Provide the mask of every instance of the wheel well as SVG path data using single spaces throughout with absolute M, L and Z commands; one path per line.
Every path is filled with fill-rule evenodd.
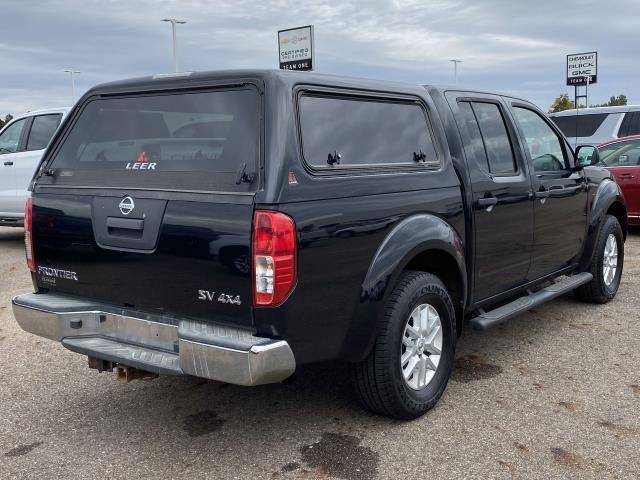
M 456 310 L 456 324 L 458 337 L 461 334 L 463 321 L 464 287 L 462 276 L 457 263 L 453 256 L 442 250 L 427 250 L 417 255 L 406 265 L 405 270 L 423 271 L 431 273 L 441 279 L 451 296 Z
M 628 225 L 628 221 L 627 212 L 624 206 L 619 202 L 614 202 L 607 211 L 607 213 L 616 217 L 621 226 L 623 231 L 623 235 L 626 241 Z

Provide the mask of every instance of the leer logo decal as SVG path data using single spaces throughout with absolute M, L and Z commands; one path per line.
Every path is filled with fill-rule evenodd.
M 134 209 L 135 208 L 135 204 L 131 196 L 125 196 L 121 201 L 118 206 L 121 213 L 126 216 L 127 215 L 131 213 Z
M 129 170 L 155 170 L 157 163 L 148 161 L 146 152 L 142 150 L 134 163 L 128 162 L 125 168 Z

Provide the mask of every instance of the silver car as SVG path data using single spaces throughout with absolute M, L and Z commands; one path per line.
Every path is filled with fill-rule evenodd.
M 626 106 L 581 108 L 578 112 L 574 109 L 550 114 L 549 116 L 563 132 L 572 146 L 587 145 L 596 145 L 623 137 L 640 134 L 640 105 L 628 105 Z

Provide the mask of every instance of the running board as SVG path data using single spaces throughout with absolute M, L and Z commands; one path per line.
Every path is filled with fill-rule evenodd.
M 530 293 L 496 309 L 489 311 L 485 311 L 481 309 L 479 315 L 471 319 L 469 323 L 472 329 L 477 330 L 486 330 L 534 307 L 553 299 L 578 287 L 591 281 L 593 277 L 592 273 L 585 272 L 567 277 L 562 277 L 556 280 L 550 285 L 535 292 Z

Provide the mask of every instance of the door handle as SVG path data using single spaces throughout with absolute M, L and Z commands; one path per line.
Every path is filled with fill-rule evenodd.
M 5 161 L 4 164 L 6 166 L 13 166 L 14 162 L 13 164 L 13 161 Z
M 575 185 L 564 187 L 564 189 L 563 190 L 568 193 L 575 193 L 575 192 L 580 190 L 584 190 L 584 185 L 582 184 L 580 185 Z
M 539 189 L 535 194 L 535 198 L 539 199 L 541 204 L 544 205 L 546 201 L 549 197 L 551 193 L 550 190 L 541 185 Z
M 477 203 L 478 207 L 482 208 L 486 208 L 489 210 L 498 203 L 498 198 L 494 197 L 485 197 L 477 200 Z
M 635 175 L 629 174 L 622 174 L 618 176 L 620 177 L 618 178 L 623 179 L 632 179 L 636 178 Z
M 479 198 L 477 202 L 479 207 L 486 207 L 495 205 L 498 203 L 498 199 L 495 197 L 486 197 L 484 198 Z
M 543 200 L 549 197 L 549 190 L 548 190 L 543 187 L 541 187 L 541 189 L 539 191 L 535 192 L 535 198 L 537 198 Z

